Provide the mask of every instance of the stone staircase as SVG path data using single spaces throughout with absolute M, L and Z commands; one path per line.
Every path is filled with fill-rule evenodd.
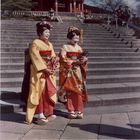
M 130 45 L 128 43 L 127 45 L 114 36 L 100 25 L 96 24 L 84 24 L 80 22 L 75 18 L 67 18 L 63 18 L 63 23 L 52 23 L 54 27 L 52 31 L 50 39 L 54 46 L 55 51 L 58 53 L 60 49 L 67 41 L 66 36 L 68 27 L 71 25 L 74 25 L 84 30 L 83 42 L 82 46 L 89 51 L 88 75 L 87 80 L 87 87 L 89 95 L 89 101 L 86 105 L 86 108 L 98 106 L 118 105 L 129 104 L 133 104 L 140 103 L 140 52 L 134 52 L 135 48 L 130 48 Z M 1 45 L 1 82 L 1 111 L 6 113 L 12 111 L 21 111 L 20 107 L 24 105 L 19 99 L 23 77 L 24 71 L 24 53 L 25 49 L 30 45 L 27 44 L 31 43 L 32 39 L 36 38 L 36 32 L 35 21 L 15 20 L 2 20 L 2 24 Z M 58 103 L 57 108 L 64 108 L 64 106 Z M 125 38 L 130 38 L 130 36 L 125 36 Z

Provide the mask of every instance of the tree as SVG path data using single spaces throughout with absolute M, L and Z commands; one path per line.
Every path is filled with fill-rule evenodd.
M 1 9 L 4 10 L 11 10 L 9 11 L 14 10 L 30 10 L 38 3 L 31 1 L 33 0 L 1 0 Z
M 120 5 L 124 6 L 128 6 L 127 5 L 124 1 L 125 0 L 91 0 L 90 2 L 93 6 L 101 8 L 108 11 L 108 10 L 112 12 L 114 12 L 116 8 Z
M 118 8 L 121 4 L 123 6 L 127 6 L 127 4 L 122 0 L 104 0 L 104 4 L 103 2 L 101 5 L 104 9 L 109 10 L 114 13 L 117 7 Z
M 136 7 L 136 12 L 139 17 L 140 17 L 140 2 L 139 2 Z

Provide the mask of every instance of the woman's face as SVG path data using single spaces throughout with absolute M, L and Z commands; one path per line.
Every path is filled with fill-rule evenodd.
M 78 43 L 80 38 L 79 39 L 79 34 L 78 36 L 75 32 L 74 35 L 72 39 L 72 40 L 74 43 Z
M 42 36 L 44 39 L 49 39 L 50 35 L 50 30 L 47 29 L 43 31 Z

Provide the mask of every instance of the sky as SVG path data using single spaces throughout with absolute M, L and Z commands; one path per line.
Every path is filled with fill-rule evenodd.
M 122 0 L 125 1 L 128 5 L 129 7 L 134 8 L 135 8 L 138 3 L 139 1 L 140 3 L 140 0 Z M 96 6 L 100 1 L 102 3 L 104 0 L 84 0 L 84 3 L 89 5 L 93 5 L 93 2 L 91 1 L 95 1 L 94 2 Z

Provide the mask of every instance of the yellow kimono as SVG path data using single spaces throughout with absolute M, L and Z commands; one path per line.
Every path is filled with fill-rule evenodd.
M 32 45 L 30 49 L 30 55 L 32 63 L 30 67 L 31 68 L 30 83 L 30 89 L 28 99 L 27 106 L 26 121 L 29 123 L 31 123 L 37 106 L 39 104 L 39 100 L 42 93 L 44 89 L 45 85 L 45 80 L 46 79 L 42 78 L 43 72 L 41 71 L 47 68 L 47 65 L 45 61 L 41 56 L 39 52 L 40 51 L 44 51 L 51 50 L 51 57 L 55 57 L 56 56 L 52 45 L 49 41 L 48 44 L 48 46 L 46 43 L 39 39 L 35 39 L 32 43 Z M 56 77 L 53 73 L 53 75 L 49 75 L 49 78 L 54 87 L 56 87 Z M 50 98 L 55 104 L 57 100 L 57 98 L 56 93 L 53 93 Z

